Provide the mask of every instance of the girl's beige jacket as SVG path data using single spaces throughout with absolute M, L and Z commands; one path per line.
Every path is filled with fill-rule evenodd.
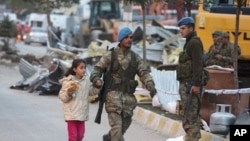
M 92 86 L 92 84 L 89 79 L 90 78 L 84 77 L 81 79 L 77 79 L 75 76 L 71 75 L 67 76 L 69 77 L 64 77 L 64 78 L 60 80 L 60 82 L 62 85 L 62 87 L 60 91 L 58 96 L 61 101 L 62 101 L 64 116 L 65 121 L 70 120 L 87 121 L 89 117 L 89 104 L 88 97 L 93 95 L 97 95 L 99 93 L 99 89 L 96 88 Z M 72 80 L 77 82 L 79 85 L 79 89 L 71 96 L 68 95 L 67 90 L 69 86 L 69 82 L 72 81 Z

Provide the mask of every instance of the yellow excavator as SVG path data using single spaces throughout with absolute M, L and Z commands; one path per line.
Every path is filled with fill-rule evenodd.
M 89 3 L 91 11 L 90 14 L 90 18 L 87 20 L 82 22 L 81 26 L 81 30 L 83 37 L 83 41 L 85 45 L 88 45 L 91 41 L 95 41 L 97 39 L 112 41 L 113 41 L 113 25 L 116 20 L 120 20 L 121 18 L 121 12 L 120 3 L 116 0 L 91 0 Z

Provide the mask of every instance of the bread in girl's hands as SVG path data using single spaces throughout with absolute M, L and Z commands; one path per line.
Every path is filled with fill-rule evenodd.
M 67 92 L 74 92 L 78 90 L 79 88 L 79 87 L 78 83 L 72 80 L 70 81 L 69 81 L 67 90 L 69 91 Z

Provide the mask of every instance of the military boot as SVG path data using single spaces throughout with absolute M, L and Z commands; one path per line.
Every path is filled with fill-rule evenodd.
M 103 134 L 103 141 L 111 141 L 110 138 L 109 134 L 105 134 L 104 136 Z

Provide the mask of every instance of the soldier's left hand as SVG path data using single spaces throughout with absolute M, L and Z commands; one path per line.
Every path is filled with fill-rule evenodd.
M 190 93 L 195 94 L 200 94 L 200 87 L 196 86 L 192 86 L 190 90 Z

